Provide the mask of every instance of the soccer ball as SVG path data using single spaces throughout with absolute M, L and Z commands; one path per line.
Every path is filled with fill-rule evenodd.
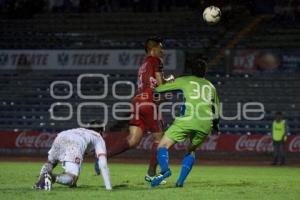
M 221 11 L 218 7 L 214 6 L 210 6 L 206 8 L 203 13 L 203 17 L 204 21 L 208 23 L 209 24 L 215 24 L 219 22 L 221 17 Z

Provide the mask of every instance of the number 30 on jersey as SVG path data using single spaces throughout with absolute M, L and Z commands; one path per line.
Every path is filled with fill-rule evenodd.
M 202 85 L 201 87 L 199 83 L 194 81 L 190 81 L 191 86 L 192 84 L 193 90 L 192 88 L 193 93 L 190 94 L 190 98 L 193 99 L 199 99 L 201 98 L 204 102 L 209 103 L 211 103 L 212 95 L 212 90 L 211 86 L 207 85 Z

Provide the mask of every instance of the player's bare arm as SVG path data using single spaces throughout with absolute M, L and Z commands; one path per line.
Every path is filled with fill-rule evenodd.
M 107 163 L 107 159 L 106 155 L 102 154 L 99 154 L 98 157 L 98 165 L 101 171 L 101 172 L 105 186 L 107 190 L 112 190 L 112 185 L 111 185 L 109 169 Z
M 155 78 L 157 82 L 157 86 L 161 85 L 161 84 L 165 83 L 165 78 L 164 80 L 162 72 L 156 72 L 155 74 Z

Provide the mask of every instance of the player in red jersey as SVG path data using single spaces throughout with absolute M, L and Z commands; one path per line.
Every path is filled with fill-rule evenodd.
M 162 73 L 163 65 L 162 61 L 163 51 L 162 40 L 158 38 L 151 38 L 145 41 L 145 50 L 147 55 L 142 65 L 139 69 L 138 74 L 138 90 L 136 96 L 133 98 L 132 103 L 133 107 L 132 114 L 133 117 L 129 124 L 129 136 L 126 138 L 118 138 L 118 142 L 112 147 L 108 148 L 108 157 L 110 157 L 121 153 L 129 149 L 136 147 L 140 142 L 143 136 L 145 130 L 151 131 L 153 136 L 154 142 L 152 148 L 152 152 L 148 170 L 148 174 L 144 177 L 146 181 L 151 182 L 152 178 L 156 175 L 157 160 L 156 156 L 157 146 L 163 135 L 162 125 L 162 121 L 163 120 L 159 119 L 158 111 L 153 93 L 154 88 L 163 83 L 169 79 L 164 79 L 163 72 Z M 169 78 L 170 81 L 173 78 Z

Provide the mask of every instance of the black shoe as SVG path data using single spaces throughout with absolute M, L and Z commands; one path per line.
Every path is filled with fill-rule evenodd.
M 175 186 L 178 187 L 183 187 L 183 185 L 178 183 L 177 182 Z
M 33 189 L 47 190 L 51 190 L 52 186 L 53 179 L 51 174 L 49 173 L 45 173 L 41 175 L 38 181 L 33 187 Z
M 41 175 L 38 181 L 38 183 L 37 181 L 33 187 L 35 189 L 37 189 L 44 190 L 45 186 L 45 176 L 43 175 Z

